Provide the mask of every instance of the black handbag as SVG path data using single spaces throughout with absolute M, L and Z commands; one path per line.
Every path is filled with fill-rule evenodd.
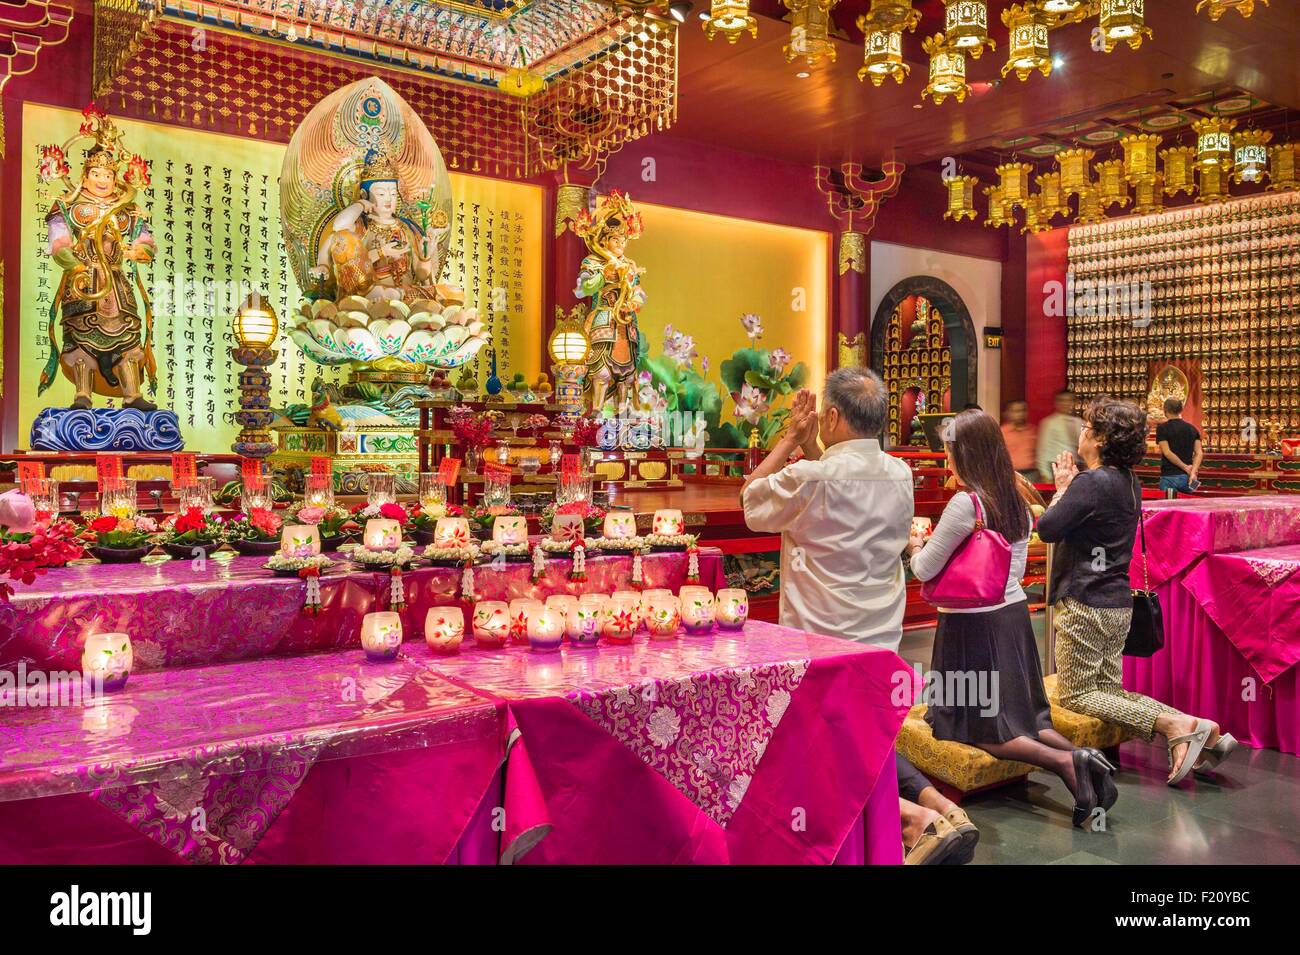
M 1150 657 L 1164 646 L 1164 633 L 1161 607 L 1157 594 L 1150 589 L 1148 576 L 1144 518 L 1139 497 L 1136 504 L 1138 510 L 1143 571 L 1143 590 L 1132 590 L 1132 617 L 1123 652 L 1125 656 L 1140 657 Z

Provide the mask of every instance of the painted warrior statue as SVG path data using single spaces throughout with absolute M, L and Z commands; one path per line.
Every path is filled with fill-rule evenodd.
M 146 162 L 139 156 L 124 153 L 121 133 L 107 116 L 92 106 L 85 109 L 79 133 L 62 146 L 44 146 L 39 170 L 42 182 L 63 181 L 67 190 L 47 212 L 48 253 L 63 270 L 49 315 L 50 356 L 40 378 L 38 393 L 43 393 L 52 383 L 59 367 L 76 388 L 71 408 L 91 409 L 93 394 L 122 397 L 124 406 L 144 411 L 157 410 L 140 392 L 146 374 L 152 389 L 156 384 L 156 368 L 151 346 L 153 321 L 149 298 L 138 269 L 154 257 L 154 241 L 144 214 L 134 201 L 138 189 L 149 186 Z M 79 183 L 74 186 L 66 158 L 69 148 L 82 138 L 94 141 L 87 151 Z M 55 334 L 56 324 L 64 336 L 61 350 Z
M 585 242 L 590 253 L 582 262 L 574 295 L 592 299 L 584 327 L 592 348 L 587 362 L 593 409 L 600 412 L 612 389 L 619 409 L 629 406 L 637 363 L 643 352 L 636 318 L 645 301 L 645 292 L 640 286 L 640 276 L 644 270 L 625 254 L 628 240 L 640 237 L 642 223 L 629 198 L 618 190 L 612 190 L 593 210 L 584 210 L 574 224 L 575 231 Z

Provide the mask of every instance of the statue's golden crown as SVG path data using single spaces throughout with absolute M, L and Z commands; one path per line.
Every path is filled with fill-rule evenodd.
M 363 186 L 376 181 L 399 181 L 399 172 L 387 149 L 379 147 L 368 150 L 363 164 L 360 181 Z
M 615 188 L 598 202 L 595 210 L 584 210 L 574 223 L 574 230 L 581 237 L 595 241 L 615 235 L 633 239 L 640 236 L 642 229 L 641 217 L 626 194 Z

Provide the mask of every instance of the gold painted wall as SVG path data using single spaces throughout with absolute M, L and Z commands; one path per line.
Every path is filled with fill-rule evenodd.
M 118 120 L 127 148 L 149 159 L 152 184 L 143 197 L 157 246 L 157 259 L 145 273 L 155 304 L 155 351 L 159 367 L 157 402 L 177 412 L 188 450 L 228 451 L 238 429 L 228 417 L 236 406 L 237 367 L 230 358 L 232 312 L 249 288 L 261 287 L 283 319 L 300 298 L 280 238 L 277 179 L 285 147 L 279 144 L 138 121 Z M 483 315 L 491 314 L 500 372 L 520 370 L 533 377 L 540 371 L 544 194 L 541 187 L 452 173 L 455 218 L 451 257 L 442 280 L 462 286 Z M 35 173 L 41 144 L 68 140 L 80 122 L 79 112 L 29 103 L 24 105 L 20 353 L 19 447 L 26 448 L 32 420 L 42 407 L 70 403 L 73 388 L 62 376 L 38 399 L 37 382 L 49 351 L 48 316 L 59 270 L 46 256 L 45 215 L 62 185 L 41 186 Z M 283 334 L 273 372 L 275 405 L 305 401 L 311 380 L 321 372 L 335 379 L 341 374 L 309 363 Z M 81 146 L 68 158 L 75 175 L 80 173 Z
M 662 354 L 663 330 L 668 325 L 693 336 L 699 356 L 709 358 L 708 378 L 722 386 L 717 371 L 721 362 L 749 343 L 739 316 L 752 312 L 762 316 L 764 333 L 756 346 L 769 349 L 784 348 L 797 361 L 809 365 L 809 387 L 819 391 L 825 379 L 829 312 L 829 271 L 830 237 L 826 232 L 745 220 L 638 202 L 644 225 L 643 235 L 629 245 L 629 253 L 646 271 L 641 280 L 648 299 L 638 323 L 642 334 L 648 338 L 651 356 Z M 723 421 L 734 420 L 732 401 L 724 400 Z

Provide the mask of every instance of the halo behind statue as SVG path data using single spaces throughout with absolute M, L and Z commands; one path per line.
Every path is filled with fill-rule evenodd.
M 293 135 L 287 147 L 280 178 L 280 205 L 282 228 L 290 263 L 299 286 L 310 296 L 314 284 L 308 272 L 316 263 L 317 249 L 337 214 L 360 197 L 360 176 L 367 154 L 377 150 L 387 155 L 396 169 L 401 203 L 398 213 L 418 225 L 451 221 L 451 183 L 438 145 L 417 113 L 385 81 L 372 77 L 357 81 L 326 96 L 312 108 Z M 451 233 L 443 232 L 438 241 L 439 272 L 446 262 Z

